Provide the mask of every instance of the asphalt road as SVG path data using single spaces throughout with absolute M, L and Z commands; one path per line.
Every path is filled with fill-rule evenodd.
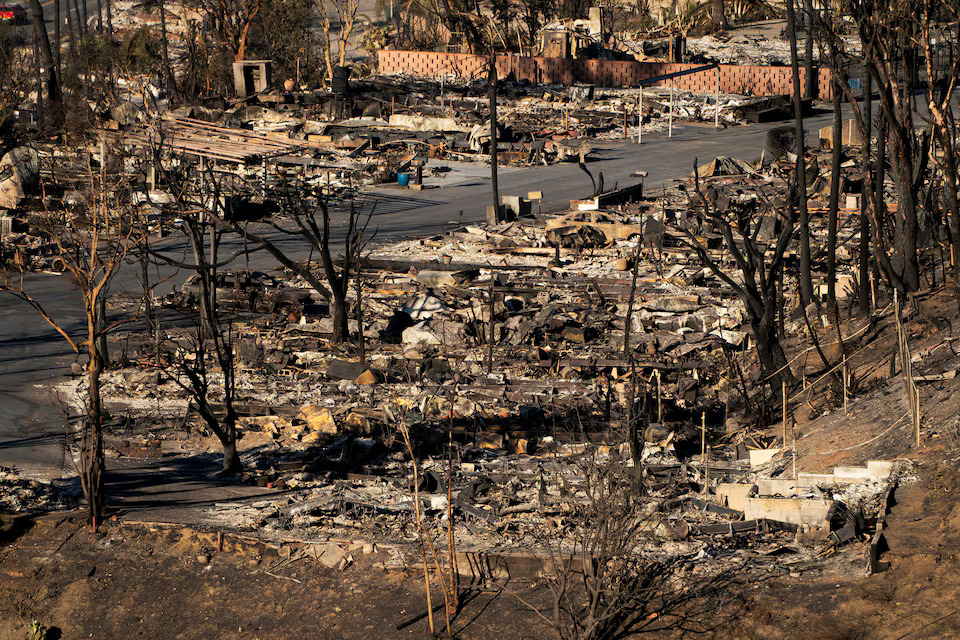
M 81 24 L 83 20 L 83 12 L 85 7 L 87 18 L 96 24 L 97 8 L 96 0 L 77 0 L 76 10 L 71 0 L 45 0 L 40 4 L 43 8 L 48 33 L 52 35 L 55 29 L 56 2 L 60 2 L 61 26 L 64 42 L 66 42 L 68 31 L 67 21 L 68 15 L 72 15 L 75 25 Z M 101 4 L 105 12 L 105 0 L 101 0 Z M 22 0 L 20 4 L 27 6 L 26 2 Z
M 77 359 L 66 343 L 26 305 L 8 296 L 0 299 L 0 465 L 15 466 L 51 475 L 67 471 L 57 436 L 63 433 L 63 413 L 47 391 L 36 386 L 57 381 Z M 749 160 L 759 158 L 768 130 L 777 124 L 732 127 L 725 130 L 689 126 L 677 129 L 672 140 L 661 134 L 646 135 L 643 145 L 619 142 L 599 142 L 595 160 L 588 164 L 595 177 L 602 170 L 607 184 L 631 184 L 633 171 L 648 171 L 644 187 L 651 193 L 664 183 L 690 174 L 696 157 L 704 164 L 720 154 Z M 416 192 L 389 188 L 371 190 L 371 196 L 378 199 L 373 225 L 377 228 L 377 242 L 442 233 L 459 220 L 466 222 L 482 221 L 491 196 L 489 177 L 483 177 L 455 186 Z M 588 177 L 574 164 L 506 171 L 500 178 L 501 195 L 525 195 L 530 191 L 544 192 L 543 211 L 566 210 L 569 200 L 589 195 L 591 189 Z M 27 278 L 26 287 L 73 336 L 83 335 L 84 326 L 76 291 L 60 276 L 33 275 Z M 113 289 L 138 296 L 141 289 L 133 267 L 122 272 Z M 275 266 L 271 257 L 260 252 L 247 256 L 237 265 L 266 270 Z M 807 135 L 830 123 L 831 115 L 823 114 L 807 119 Z M 308 247 L 300 241 L 286 240 L 288 251 L 301 258 L 307 255 Z M 172 254 L 187 250 L 181 239 L 171 239 L 163 247 Z M 224 253 L 242 246 L 236 238 L 223 248 Z M 176 286 L 188 275 L 179 273 L 166 286 Z M 171 275 L 168 270 L 155 275 Z

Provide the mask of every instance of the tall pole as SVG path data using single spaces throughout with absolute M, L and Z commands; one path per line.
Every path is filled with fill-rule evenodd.
M 814 8 L 812 0 L 804 0 L 803 5 L 803 17 L 805 36 L 805 73 L 804 98 L 812 99 L 815 97 L 817 85 L 816 80 L 816 72 L 813 59 L 814 49 L 813 22 L 814 24 Z
M 498 181 L 498 155 L 497 116 L 497 79 L 496 56 L 491 35 L 489 66 L 489 102 L 491 133 L 490 143 L 491 165 L 491 177 L 494 219 L 495 224 L 500 222 L 499 208 L 500 204 Z
M 164 1 L 160 0 L 159 7 L 161 30 L 161 50 L 163 65 L 163 78 L 164 88 L 168 101 L 172 101 L 173 87 L 173 77 L 169 54 L 168 41 L 168 35 L 166 21 L 166 11 Z
M 59 104 L 61 100 L 60 85 L 60 79 L 46 27 L 43 7 L 39 0 L 30 0 L 29 4 L 34 30 L 34 49 L 36 64 L 36 71 L 38 79 L 38 111 L 42 111 L 40 104 L 44 81 L 41 77 L 41 67 L 46 73 L 47 98 L 49 104 Z
M 870 278 L 870 194 L 861 193 L 860 212 L 859 268 L 858 272 L 860 287 L 858 310 L 862 316 L 868 316 L 871 309 L 870 287 L 866 286 Z M 872 77 L 868 69 L 863 70 L 863 107 L 865 134 L 862 144 L 861 176 L 862 184 L 867 184 L 867 178 L 871 168 L 870 160 L 872 147 Z
M 800 234 L 799 283 L 801 305 L 805 307 L 810 304 L 813 296 L 811 273 L 811 255 L 809 221 L 806 181 L 804 126 L 797 44 L 797 25 L 795 11 L 795 0 L 787 0 L 786 4 L 793 85 L 793 98 L 797 160 L 795 167 L 796 190 L 799 207 L 799 217 L 798 221 Z
M 83 41 L 86 33 L 86 29 L 79 5 L 77 0 L 73 0 L 73 13 L 75 16 L 75 20 L 77 28 L 77 37 L 78 41 Z
M 56 72 L 59 78 L 62 74 L 61 59 L 61 21 L 61 0 L 54 0 L 54 9 L 55 13 L 54 20 L 55 24 L 54 33 L 54 55 L 56 68 Z
M 43 92 L 44 88 L 43 84 L 41 68 L 38 37 L 35 34 L 33 42 L 34 46 L 34 66 L 36 83 L 37 107 L 37 121 L 43 121 Z

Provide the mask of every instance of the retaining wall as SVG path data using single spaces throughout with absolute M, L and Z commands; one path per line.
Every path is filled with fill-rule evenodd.
M 585 83 L 605 87 L 627 88 L 639 86 L 639 81 L 704 65 L 696 64 L 526 57 L 504 54 L 497 57 L 498 77 L 505 77 L 512 73 L 517 80 L 525 80 L 539 84 L 567 84 Z M 671 82 L 679 89 L 693 91 L 715 91 L 719 75 L 719 89 L 725 93 L 759 96 L 792 94 L 792 77 L 790 67 L 720 65 L 719 68 L 655 83 L 665 87 Z M 382 50 L 378 52 L 378 69 L 382 74 L 401 73 L 427 77 L 442 75 L 471 78 L 479 78 L 485 75 L 486 57 L 477 55 L 454 53 Z M 818 74 L 818 97 L 829 100 L 831 93 L 829 69 L 819 69 Z M 801 84 L 806 74 L 800 69 Z

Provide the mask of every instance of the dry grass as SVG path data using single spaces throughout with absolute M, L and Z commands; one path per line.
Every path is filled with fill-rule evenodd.
M 870 636 L 869 627 L 860 616 L 851 616 L 829 615 L 816 620 L 811 627 L 809 637 L 818 640 L 867 640 Z
M 897 594 L 897 583 L 893 580 L 887 579 L 887 576 L 883 574 L 866 579 L 859 586 L 859 590 L 861 598 L 868 601 L 880 603 L 890 603 L 895 601 Z

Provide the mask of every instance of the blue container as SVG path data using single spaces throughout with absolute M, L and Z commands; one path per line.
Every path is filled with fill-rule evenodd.
M 397 173 L 397 182 L 399 186 L 405 187 L 409 185 L 410 177 L 410 173 Z

